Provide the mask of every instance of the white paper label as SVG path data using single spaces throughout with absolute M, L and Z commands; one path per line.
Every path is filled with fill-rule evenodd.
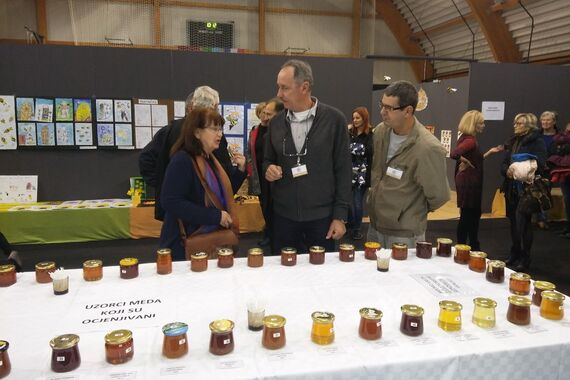
M 121 270 L 121 273 L 126 274 L 126 270 Z
M 127 354 L 131 352 L 132 351 L 132 347 L 133 346 L 129 347 L 125 350 L 125 354 L 126 352 Z
M 410 322 L 410 326 L 413 327 L 418 327 L 418 323 L 416 322 Z
M 375 324 L 379 327 L 380 325 L 381 327 L 381 322 L 380 321 Z
M 400 180 L 403 174 L 403 171 L 401 170 L 390 167 L 388 167 L 386 173 L 389 176 L 396 179 Z
M 132 380 L 136 379 L 137 375 L 137 371 L 132 371 L 128 372 L 119 372 L 111 373 L 107 375 L 107 379 L 114 380 Z
M 217 364 L 217 368 L 220 369 L 231 369 L 240 368 L 244 367 L 244 364 L 242 360 L 229 360 L 225 361 L 218 361 Z
M 282 335 L 278 332 L 274 333 L 273 334 L 273 338 L 278 338 Z
M 174 367 L 165 367 L 160 369 L 160 375 L 163 376 L 177 375 L 182 374 L 186 374 L 190 372 L 188 367 L 184 366 L 176 366 Z
M 334 328 L 331 328 L 330 331 L 330 333 L 334 333 Z
M 184 339 L 180 339 L 178 343 L 180 344 L 178 345 L 182 345 L 186 343 L 186 339 L 182 338 Z
M 295 358 L 294 353 L 292 352 L 276 352 L 278 353 L 274 353 L 268 354 L 268 360 L 271 361 L 276 361 L 291 360 Z
M 353 254 L 349 254 L 348 257 L 348 258 L 352 258 L 355 256 Z
M 224 345 L 230 344 L 231 343 L 231 339 L 225 339 L 223 342 Z
M 65 357 L 63 356 L 57 356 L 56 359 L 57 362 L 62 362 L 66 361 Z
M 455 321 L 460 322 L 461 321 L 461 317 L 460 316 L 456 316 L 455 319 Z
M 287 262 L 288 260 L 289 262 L 293 260 L 292 258 L 287 258 Z

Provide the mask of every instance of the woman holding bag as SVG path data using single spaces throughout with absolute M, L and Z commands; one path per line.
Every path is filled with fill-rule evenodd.
M 166 213 L 160 236 L 160 248 L 171 248 L 173 260 L 184 260 L 186 256 L 182 236 L 201 236 L 225 229 L 231 229 L 237 238 L 239 231 L 233 196 L 246 177 L 245 166 L 245 157 L 240 153 L 233 153 L 232 160 L 236 165 L 229 178 L 212 152 L 219 146 L 222 137 L 224 120 L 216 109 L 200 108 L 192 111 L 187 117 L 182 128 L 182 134 L 172 148 L 170 162 L 166 170 L 161 192 L 161 202 Z

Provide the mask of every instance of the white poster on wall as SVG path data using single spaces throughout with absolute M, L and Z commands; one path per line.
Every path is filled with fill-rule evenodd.
M 442 144 L 446 151 L 446 157 L 450 157 L 452 131 L 450 130 L 441 130 L 441 136 L 440 140 Z
M 485 120 L 504 120 L 505 102 L 503 101 L 482 101 L 482 112 Z
M 0 178 L 0 203 L 32 203 L 37 202 L 38 175 L 22 176 L 1 175 Z

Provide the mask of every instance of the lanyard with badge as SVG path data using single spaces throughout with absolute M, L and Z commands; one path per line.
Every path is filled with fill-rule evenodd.
M 283 139 L 283 155 L 286 157 L 296 157 L 296 164 L 291 170 L 293 178 L 296 178 L 301 176 L 308 175 L 308 172 L 306 164 L 301 164 L 301 157 L 307 156 L 308 143 L 309 139 L 306 136 L 305 139 L 302 149 L 301 147 L 301 152 L 289 153 L 286 152 L 286 138 Z

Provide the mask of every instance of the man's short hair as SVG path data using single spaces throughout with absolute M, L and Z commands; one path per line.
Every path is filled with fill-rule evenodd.
M 294 79 L 299 85 L 306 81 L 309 85 L 309 89 L 312 89 L 314 81 L 312 71 L 310 64 L 304 61 L 299 60 L 295 59 L 291 59 L 284 63 L 281 69 L 288 67 L 292 67 L 294 70 Z
M 220 100 L 219 99 L 219 93 L 211 87 L 207 86 L 201 86 L 194 89 L 194 94 L 191 101 L 192 108 L 196 108 L 200 107 L 205 108 L 212 108 L 219 104 Z
M 283 110 L 284 109 L 284 105 L 282 101 L 277 97 L 274 97 L 266 102 L 267 106 L 268 105 L 272 103 L 274 104 L 275 112 L 277 113 Z
M 414 113 L 418 102 L 418 93 L 416 89 L 413 84 L 409 82 L 404 80 L 399 80 L 401 81 L 396 81 L 389 85 L 384 92 L 384 96 L 398 97 L 400 107 L 407 106 L 412 106 Z

